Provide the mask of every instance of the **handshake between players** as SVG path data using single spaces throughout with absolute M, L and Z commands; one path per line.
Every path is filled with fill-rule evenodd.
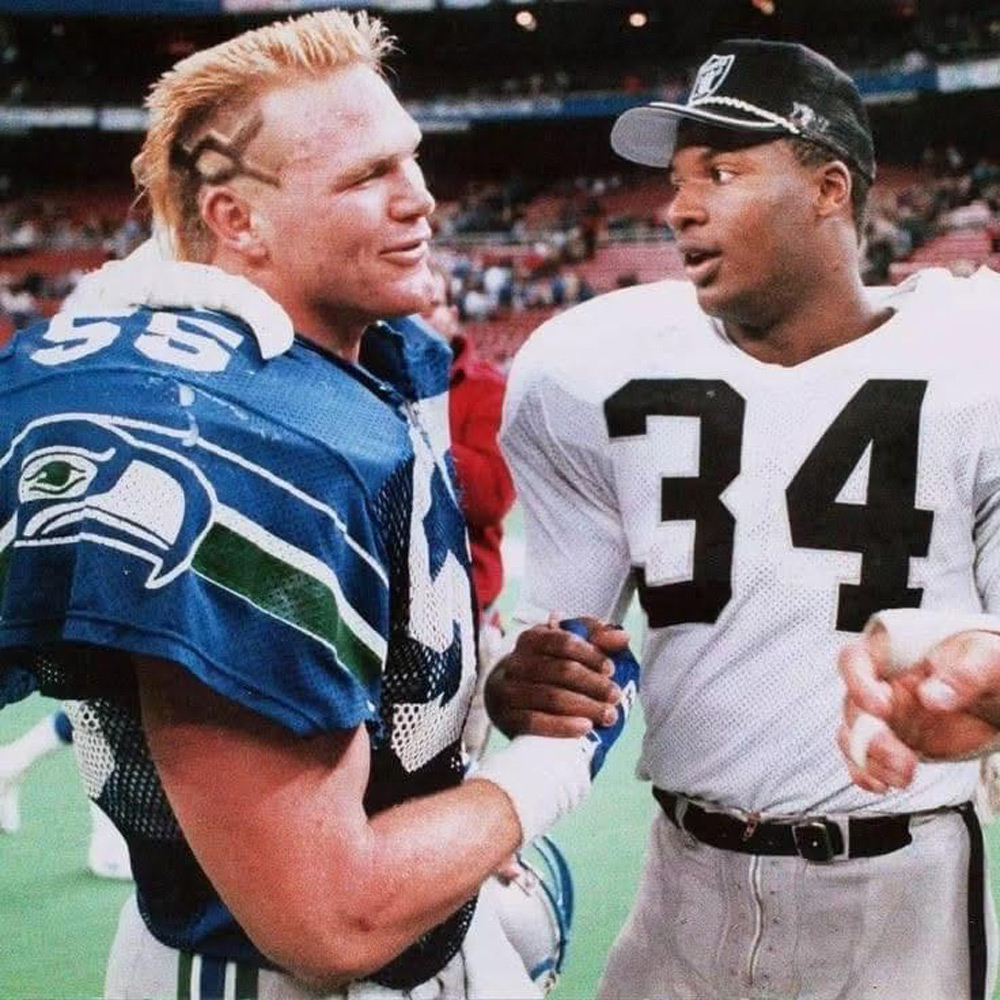
M 842 723 L 836 738 L 852 779 L 859 787 L 878 794 L 910 786 L 918 762 L 968 759 L 1000 749 L 1000 616 L 897 609 L 874 615 L 861 638 L 843 648 L 838 666 L 846 686 Z M 512 653 L 493 672 L 486 688 L 490 714 L 506 734 L 525 733 L 558 737 L 589 736 L 596 746 L 594 773 L 626 722 L 638 687 L 638 667 L 628 648 L 629 637 L 623 630 L 586 617 L 536 626 L 522 633 Z

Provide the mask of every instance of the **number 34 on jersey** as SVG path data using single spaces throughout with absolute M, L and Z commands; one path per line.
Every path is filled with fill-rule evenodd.
M 941 272 L 926 272 L 899 286 L 869 292 L 886 319 L 872 332 L 790 367 L 763 363 L 740 349 L 698 305 L 693 287 L 669 280 L 609 293 L 550 320 L 530 338 L 511 367 L 502 435 L 525 511 L 527 561 L 524 614 L 536 614 L 551 606 L 599 616 L 621 614 L 636 587 L 652 629 L 675 627 L 699 632 L 701 643 L 731 642 L 734 660 L 741 662 L 763 643 L 799 630 L 810 635 L 860 631 L 871 613 L 894 606 L 1000 610 L 1000 276 L 988 271 L 966 280 Z
M 785 509 L 793 545 L 802 548 L 855 552 L 861 556 L 859 582 L 839 584 L 836 628 L 860 632 L 871 613 L 890 607 L 919 606 L 922 590 L 908 585 L 910 558 L 927 556 L 934 515 L 915 504 L 921 404 L 928 384 L 923 380 L 868 379 L 852 397 L 805 458 L 785 490 Z M 651 433 L 651 417 L 688 417 L 699 421 L 697 475 L 662 477 L 660 487 L 660 520 L 693 523 L 690 579 L 659 584 L 649 582 L 645 568 L 638 568 L 640 597 L 652 627 L 698 622 L 713 623 L 731 600 L 736 520 L 722 496 L 741 472 L 746 410 L 744 398 L 725 381 L 692 379 L 632 379 L 610 397 L 603 406 L 611 442 Z M 863 504 L 838 499 L 863 459 L 867 459 L 867 494 Z

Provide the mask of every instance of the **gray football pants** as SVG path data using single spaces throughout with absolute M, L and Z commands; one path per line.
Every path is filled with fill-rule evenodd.
M 916 1000 L 958 1000 L 974 996 L 970 984 L 977 976 L 992 997 L 996 925 L 987 879 L 983 877 L 985 926 L 970 957 L 969 861 L 982 867 L 982 850 L 970 849 L 971 835 L 961 815 L 945 811 L 911 821 L 912 844 L 884 856 L 818 863 L 787 856 L 755 856 L 707 847 L 678 829 L 660 812 L 654 820 L 644 868 L 633 909 L 612 950 L 599 990 L 600 1000 Z

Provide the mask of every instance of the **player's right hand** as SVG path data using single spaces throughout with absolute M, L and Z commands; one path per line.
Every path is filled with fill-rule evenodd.
M 630 639 L 626 631 L 591 618 L 585 619 L 589 632 L 588 641 L 559 627 L 554 616 L 547 624 L 537 625 L 521 633 L 512 652 L 503 658 L 491 674 L 486 687 L 486 705 L 491 718 L 508 737 L 526 733 L 543 736 L 570 737 L 585 735 L 595 727 L 612 725 L 617 721 L 622 692 L 612 680 L 614 665 L 609 657 L 627 648 Z
M 885 630 L 876 628 L 842 651 L 839 665 L 846 687 L 843 722 L 837 739 L 854 783 L 875 793 L 910 785 L 918 760 L 963 760 L 995 749 L 1000 735 L 1000 635 L 971 629 L 946 636 L 910 663 L 896 664 L 889 652 Z

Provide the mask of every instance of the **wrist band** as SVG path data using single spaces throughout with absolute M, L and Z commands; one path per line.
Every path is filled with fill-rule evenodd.
M 870 635 L 874 627 L 880 625 L 885 630 L 888 643 L 888 668 L 891 673 L 903 671 L 924 659 L 929 651 L 940 642 L 950 636 L 965 631 L 983 631 L 1000 633 L 1000 616 L 985 613 L 933 611 L 906 608 L 881 611 L 871 617 L 865 627 L 865 633 Z
M 500 787 L 508 796 L 520 821 L 522 833 L 522 844 L 526 844 L 549 829 L 556 821 L 579 805 L 591 789 L 590 764 L 592 749 L 586 738 L 567 739 L 522 735 L 516 737 L 501 751 L 491 754 L 481 761 L 478 768 L 467 780 L 487 780 Z
M 868 749 L 875 736 L 880 732 L 888 729 L 886 722 L 868 713 L 861 713 L 856 719 L 850 731 L 848 745 L 848 752 L 851 759 L 856 766 L 862 770 L 866 768 Z

